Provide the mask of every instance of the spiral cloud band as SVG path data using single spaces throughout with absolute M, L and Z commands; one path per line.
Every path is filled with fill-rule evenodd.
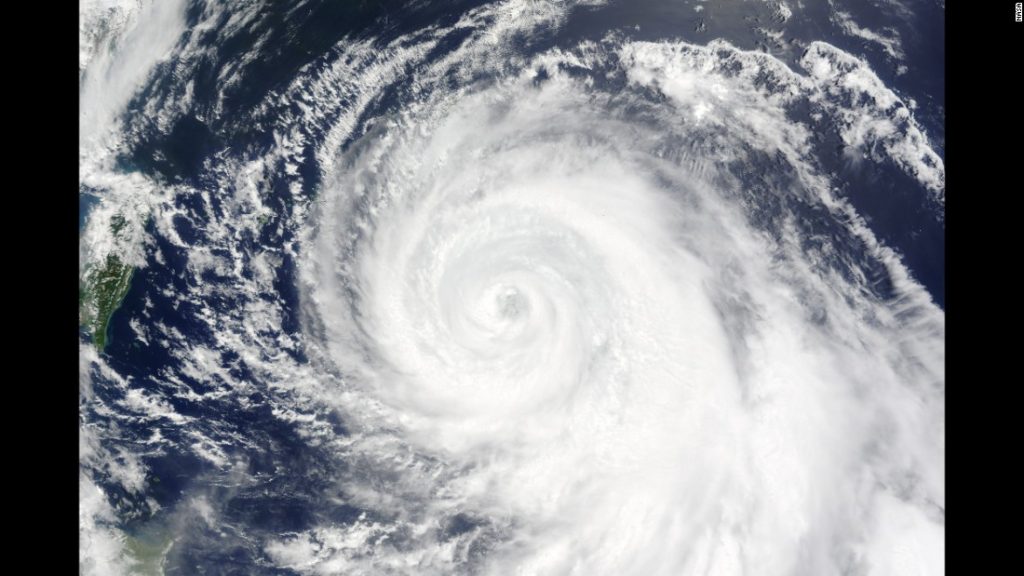
M 839 143 L 919 184 L 933 210 L 942 212 L 945 168 L 906 104 L 858 58 L 821 41 L 809 45 L 796 66 L 724 42 L 638 41 L 621 32 L 521 55 L 512 49 L 538 30 L 560 26 L 567 9 L 546 3 L 510 2 L 473 9 L 451 25 L 426 27 L 383 44 L 348 39 L 257 108 L 256 118 L 276 118 L 268 150 L 220 153 L 205 164 L 211 182 L 234 195 L 221 201 L 199 187 L 182 186 L 170 196 L 197 202 L 154 202 L 155 227 L 171 246 L 187 248 L 188 297 L 178 299 L 215 333 L 215 344 L 169 344 L 182 368 L 167 383 L 214 373 L 217 401 L 245 406 L 255 389 L 273 398 L 273 415 L 336 464 L 318 495 L 356 511 L 345 519 L 327 517 L 257 539 L 262 563 L 300 574 L 676 575 L 681 574 L 939 574 L 944 572 L 944 312 L 842 194 L 824 159 Z M 225 427 L 193 436 L 195 451 L 213 467 L 240 482 Z M 272 224 L 281 250 L 252 249 L 251 238 L 267 236 L 271 171 L 288 174 L 288 211 Z M 273 269 L 294 262 L 297 311 L 288 311 Z M 182 514 L 215 525 L 219 512 L 202 490 Z M 183 427 L 153 398 L 143 411 L 169 428 Z M 316 195 L 303 197 L 308 159 L 317 165 Z M 102 359 L 90 355 L 85 372 L 107 370 Z M 176 340 L 170 328 L 146 336 Z M 240 302 L 229 311 L 213 302 Z
M 563 574 L 794 573 L 835 573 L 856 562 L 898 562 L 889 549 L 897 547 L 913 565 L 941 561 L 942 528 L 932 508 L 941 498 L 941 470 L 917 468 L 941 455 L 941 316 L 913 286 L 900 287 L 912 303 L 899 311 L 871 296 L 841 267 L 807 264 L 827 259 L 823 249 L 807 246 L 799 209 L 818 204 L 862 248 L 868 234 L 832 197 L 808 154 L 808 133 L 788 122 L 785 108 L 805 83 L 769 59 L 718 46 L 624 44 L 543 55 L 503 81 L 453 97 L 444 95 L 415 112 L 389 119 L 338 159 L 309 243 L 306 274 L 311 313 L 322 328 L 325 356 L 344 376 L 345 391 L 376 407 L 362 434 L 375 447 L 378 433 L 392 434 L 438 466 L 415 480 L 447 495 L 428 504 L 430 518 L 468 514 L 481 522 L 454 549 L 494 546 L 485 573 Z M 748 169 L 756 157 L 773 159 L 771 179 L 745 191 L 735 170 Z M 788 91 L 772 93 L 749 81 L 756 74 L 778 74 Z M 907 502 L 881 487 L 917 473 Z M 728 74 L 714 68 L 732 62 L 743 67 Z M 766 202 L 778 207 L 769 217 L 758 213 Z M 767 234 L 764 217 L 784 232 Z

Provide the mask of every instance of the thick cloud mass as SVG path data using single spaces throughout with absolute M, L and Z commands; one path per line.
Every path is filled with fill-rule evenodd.
M 835 573 L 894 562 L 941 563 L 942 316 L 915 285 L 901 286 L 900 307 L 870 294 L 846 261 L 839 242 L 807 243 L 817 226 L 834 226 L 860 251 L 874 239 L 829 192 L 828 180 L 818 175 L 807 129 L 789 119 L 786 108 L 814 86 L 769 58 L 729 48 L 610 42 L 571 53 L 552 52 L 527 63 L 518 74 L 453 95 L 436 93 L 421 109 L 384 120 L 336 161 L 304 255 L 309 311 L 321 333 L 324 357 L 342 376 L 342 409 L 359 427 L 352 448 L 397 469 L 423 493 L 421 517 L 408 522 L 439 526 L 460 514 L 475 518 L 474 529 L 447 542 L 441 529 L 435 545 L 487 549 L 484 573 L 565 574 L 794 573 Z M 433 463 L 428 469 L 377 451 L 383 436 Z M 389 495 L 369 492 L 366 504 L 383 504 Z M 881 249 L 868 254 L 895 267 Z M 408 502 L 396 501 L 393 512 L 402 514 Z
M 337 465 L 320 496 L 359 511 L 350 519 L 327 518 L 253 539 L 265 564 L 303 574 L 677 575 L 682 574 L 941 574 L 944 570 L 944 313 L 846 200 L 822 158 L 835 147 L 818 135 L 831 125 L 845 145 L 906 174 L 941 212 L 945 169 L 905 105 L 862 61 L 826 43 L 812 43 L 794 69 L 766 53 L 743 51 L 720 39 L 703 46 L 678 41 L 640 42 L 620 33 L 523 54 L 514 49 L 539 28 L 558 27 L 566 11 L 546 3 L 511 2 L 474 9 L 450 26 L 429 26 L 384 44 L 347 39 L 256 108 L 253 117 L 272 126 L 273 146 L 211 156 L 205 167 L 211 188 L 233 193 L 224 201 L 184 184 L 168 195 L 195 199 L 200 209 L 172 202 L 152 205 L 156 232 L 186 253 L 187 295 L 177 300 L 210 327 L 212 343 L 191 342 L 159 324 L 146 337 L 167 341 L 185 379 L 204 375 L 218 384 L 213 399 L 245 408 L 255 389 L 273 398 L 273 415 Z M 227 444 L 247 444 L 243 434 L 197 428 L 189 438 L 198 455 L 244 485 Z M 288 174 L 288 208 L 267 231 L 269 173 Z M 83 475 L 96 514 L 83 516 L 83 539 L 103 536 L 91 526 L 112 513 Z M 218 513 L 205 492 L 180 514 L 216 526 Z M 135 411 L 178 424 L 159 400 L 137 401 Z M 306 197 L 299 166 L 314 157 L 317 169 L 316 192 Z M 294 265 L 292 286 L 282 290 L 274 269 Z M 111 370 L 90 354 L 82 372 Z M 252 248 L 254 238 L 280 240 L 280 248 Z M 297 292 L 297 310 L 288 310 L 281 290 Z M 336 415 L 345 430 L 325 424 L 324 414 Z

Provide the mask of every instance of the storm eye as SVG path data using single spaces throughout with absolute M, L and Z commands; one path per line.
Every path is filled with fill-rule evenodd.
M 529 303 L 519 291 L 515 287 L 510 287 L 503 290 L 498 294 L 496 303 L 499 314 L 504 317 L 510 319 L 518 318 L 521 314 L 528 310 Z

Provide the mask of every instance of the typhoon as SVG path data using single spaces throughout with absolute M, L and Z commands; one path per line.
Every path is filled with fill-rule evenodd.
M 941 58 L 943 6 L 932 2 L 686 1 L 335 2 L 80 0 L 80 271 L 79 557 L 81 574 L 449 575 L 932 575 L 944 572 L 944 185 Z

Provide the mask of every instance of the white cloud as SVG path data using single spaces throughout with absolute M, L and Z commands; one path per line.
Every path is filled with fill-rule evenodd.
M 900 39 L 893 30 L 888 34 L 881 34 L 857 25 L 848 12 L 838 10 L 833 12 L 833 20 L 846 34 L 866 40 L 878 44 L 893 60 L 902 60 L 904 55 Z
M 805 63 L 817 75 L 801 77 L 771 58 L 716 42 L 706 48 L 677 44 L 623 43 L 613 55 L 592 44 L 571 55 L 554 51 L 525 66 L 522 74 L 475 92 L 440 93 L 331 162 L 303 276 L 310 304 L 326 331 L 326 353 L 346 377 L 340 394 L 326 393 L 360 432 L 343 457 L 403 476 L 397 498 L 364 492 L 362 503 L 404 517 L 408 507 L 426 508 L 403 521 L 425 530 L 409 544 L 423 555 L 451 542 L 430 526 L 470 510 L 492 537 L 484 573 L 728 573 L 756 564 L 762 574 L 785 574 L 802 565 L 822 574 L 839 571 L 874 535 L 862 518 L 880 513 L 878 481 L 904 470 L 909 453 L 928 499 L 942 499 L 940 444 L 924 438 L 941 434 L 941 400 L 932 387 L 942 371 L 943 314 L 844 202 L 837 200 L 813 159 L 808 128 L 792 120 L 786 107 L 798 99 L 822 99 L 822 83 L 874 95 L 879 115 L 899 104 L 865 69 L 837 68 L 835 58 Z M 764 191 L 786 205 L 800 200 L 823 206 L 838 227 L 890 269 L 913 325 L 855 279 L 846 279 L 831 253 L 806 250 L 804 225 L 783 214 L 781 236 L 768 239 L 737 200 L 746 182 L 731 171 L 752 162 L 755 153 L 782 160 L 795 176 L 787 188 Z M 665 94 L 671 107 L 620 94 L 613 100 L 565 70 L 615 74 L 615 65 L 633 83 Z M 296 538 L 277 549 L 281 557 L 313 567 L 323 561 L 308 539 Z M 884 445 L 895 460 L 864 461 L 871 445 Z M 918 551 L 941 563 L 941 552 L 928 536 Z M 377 564 L 409 555 L 378 546 Z M 851 111 L 832 101 L 825 110 L 841 116 L 875 109 Z M 550 78 L 536 87 L 534 70 L 543 64 Z M 863 138 L 894 140 L 895 134 L 876 129 Z M 396 462 L 390 455 L 401 445 L 414 455 Z M 881 419 L 890 427 L 882 437 L 871 423 Z M 442 573 L 452 568 L 419 566 L 421 573 Z M 925 369 L 907 368 L 909 354 Z M 907 423 L 886 419 L 895 409 Z M 356 477 L 345 488 L 360 494 Z M 942 531 L 930 520 L 922 531 Z M 357 229 L 358 244 L 344 231 Z
M 362 573 L 448 574 L 473 569 L 485 574 L 732 574 L 754 565 L 760 574 L 838 573 L 841 565 L 899 572 L 907 561 L 941 573 L 943 521 L 932 509 L 944 501 L 943 406 L 944 317 L 893 250 L 881 244 L 820 169 L 810 127 L 792 117 L 794 103 L 816 103 L 815 112 L 838 120 L 847 144 L 876 150 L 942 197 L 943 165 L 905 106 L 862 62 L 826 44 L 812 44 L 798 74 L 776 59 L 715 41 L 706 46 L 631 42 L 615 36 L 527 59 L 509 52 L 508 42 L 561 22 L 567 7 L 550 3 L 510 2 L 474 10 L 453 27 L 469 34 L 450 54 L 432 62 L 423 61 L 453 30 L 431 28 L 382 46 L 347 39 L 336 48 L 336 60 L 303 69 L 292 84 L 269 96 L 258 112 L 275 118 L 272 151 L 260 158 L 221 158 L 210 167 L 226 205 L 214 211 L 210 190 L 185 190 L 204 212 L 202 250 L 176 234 L 173 219 L 190 215 L 158 195 L 147 205 L 159 234 L 189 251 L 186 292 L 168 296 L 196 307 L 215 344 L 191 341 L 174 328 L 155 322 L 149 337 L 165 344 L 179 365 L 166 382 L 192 401 L 229 400 L 259 384 L 274 394 L 272 414 L 345 463 L 334 497 L 369 512 L 353 522 L 327 523 L 260 543 L 271 562 L 303 574 Z M 298 241 L 253 254 L 240 239 L 259 228 L 268 173 L 284 173 L 295 201 L 277 225 L 301 230 Z M 123 557 L 112 512 L 87 478 L 82 565 Z M 274 292 L 274 270 L 286 255 L 300 258 L 303 334 L 281 335 L 284 305 Z M 185 422 L 163 399 L 107 374 L 126 389 L 123 407 L 150 421 Z M 306 204 L 298 166 L 311 147 L 324 173 L 317 204 Z M 361 123 L 383 89 L 409 79 L 401 110 Z M 230 462 L 219 441 L 194 430 L 187 440 L 193 452 L 223 469 Z M 891 298 L 876 293 L 859 266 L 860 258 L 883 267 L 894 288 Z M 216 524 L 215 505 L 196 497 L 188 501 L 197 515 Z M 321 415 L 338 411 L 351 435 L 336 437 Z M 224 350 L 238 356 L 252 374 L 243 381 L 225 363 Z M 830 227 L 824 234 L 797 209 L 811 206 Z M 219 294 L 233 297 L 230 311 L 206 302 Z M 908 477 L 916 479 L 898 492 L 883 488 Z M 232 282 L 202 282 L 199 275 L 212 272 Z M 202 393 L 189 389 L 182 377 L 210 387 Z M 299 364 L 287 353 L 298 348 L 310 359 Z M 143 472 L 125 465 L 123 483 Z
M 80 573 L 86 576 L 118 576 L 131 574 L 134 563 L 124 554 L 125 540 L 124 536 L 120 531 L 112 526 L 116 521 L 115 513 L 102 490 L 93 483 L 84 475 L 80 475 L 79 484 L 79 545 Z

